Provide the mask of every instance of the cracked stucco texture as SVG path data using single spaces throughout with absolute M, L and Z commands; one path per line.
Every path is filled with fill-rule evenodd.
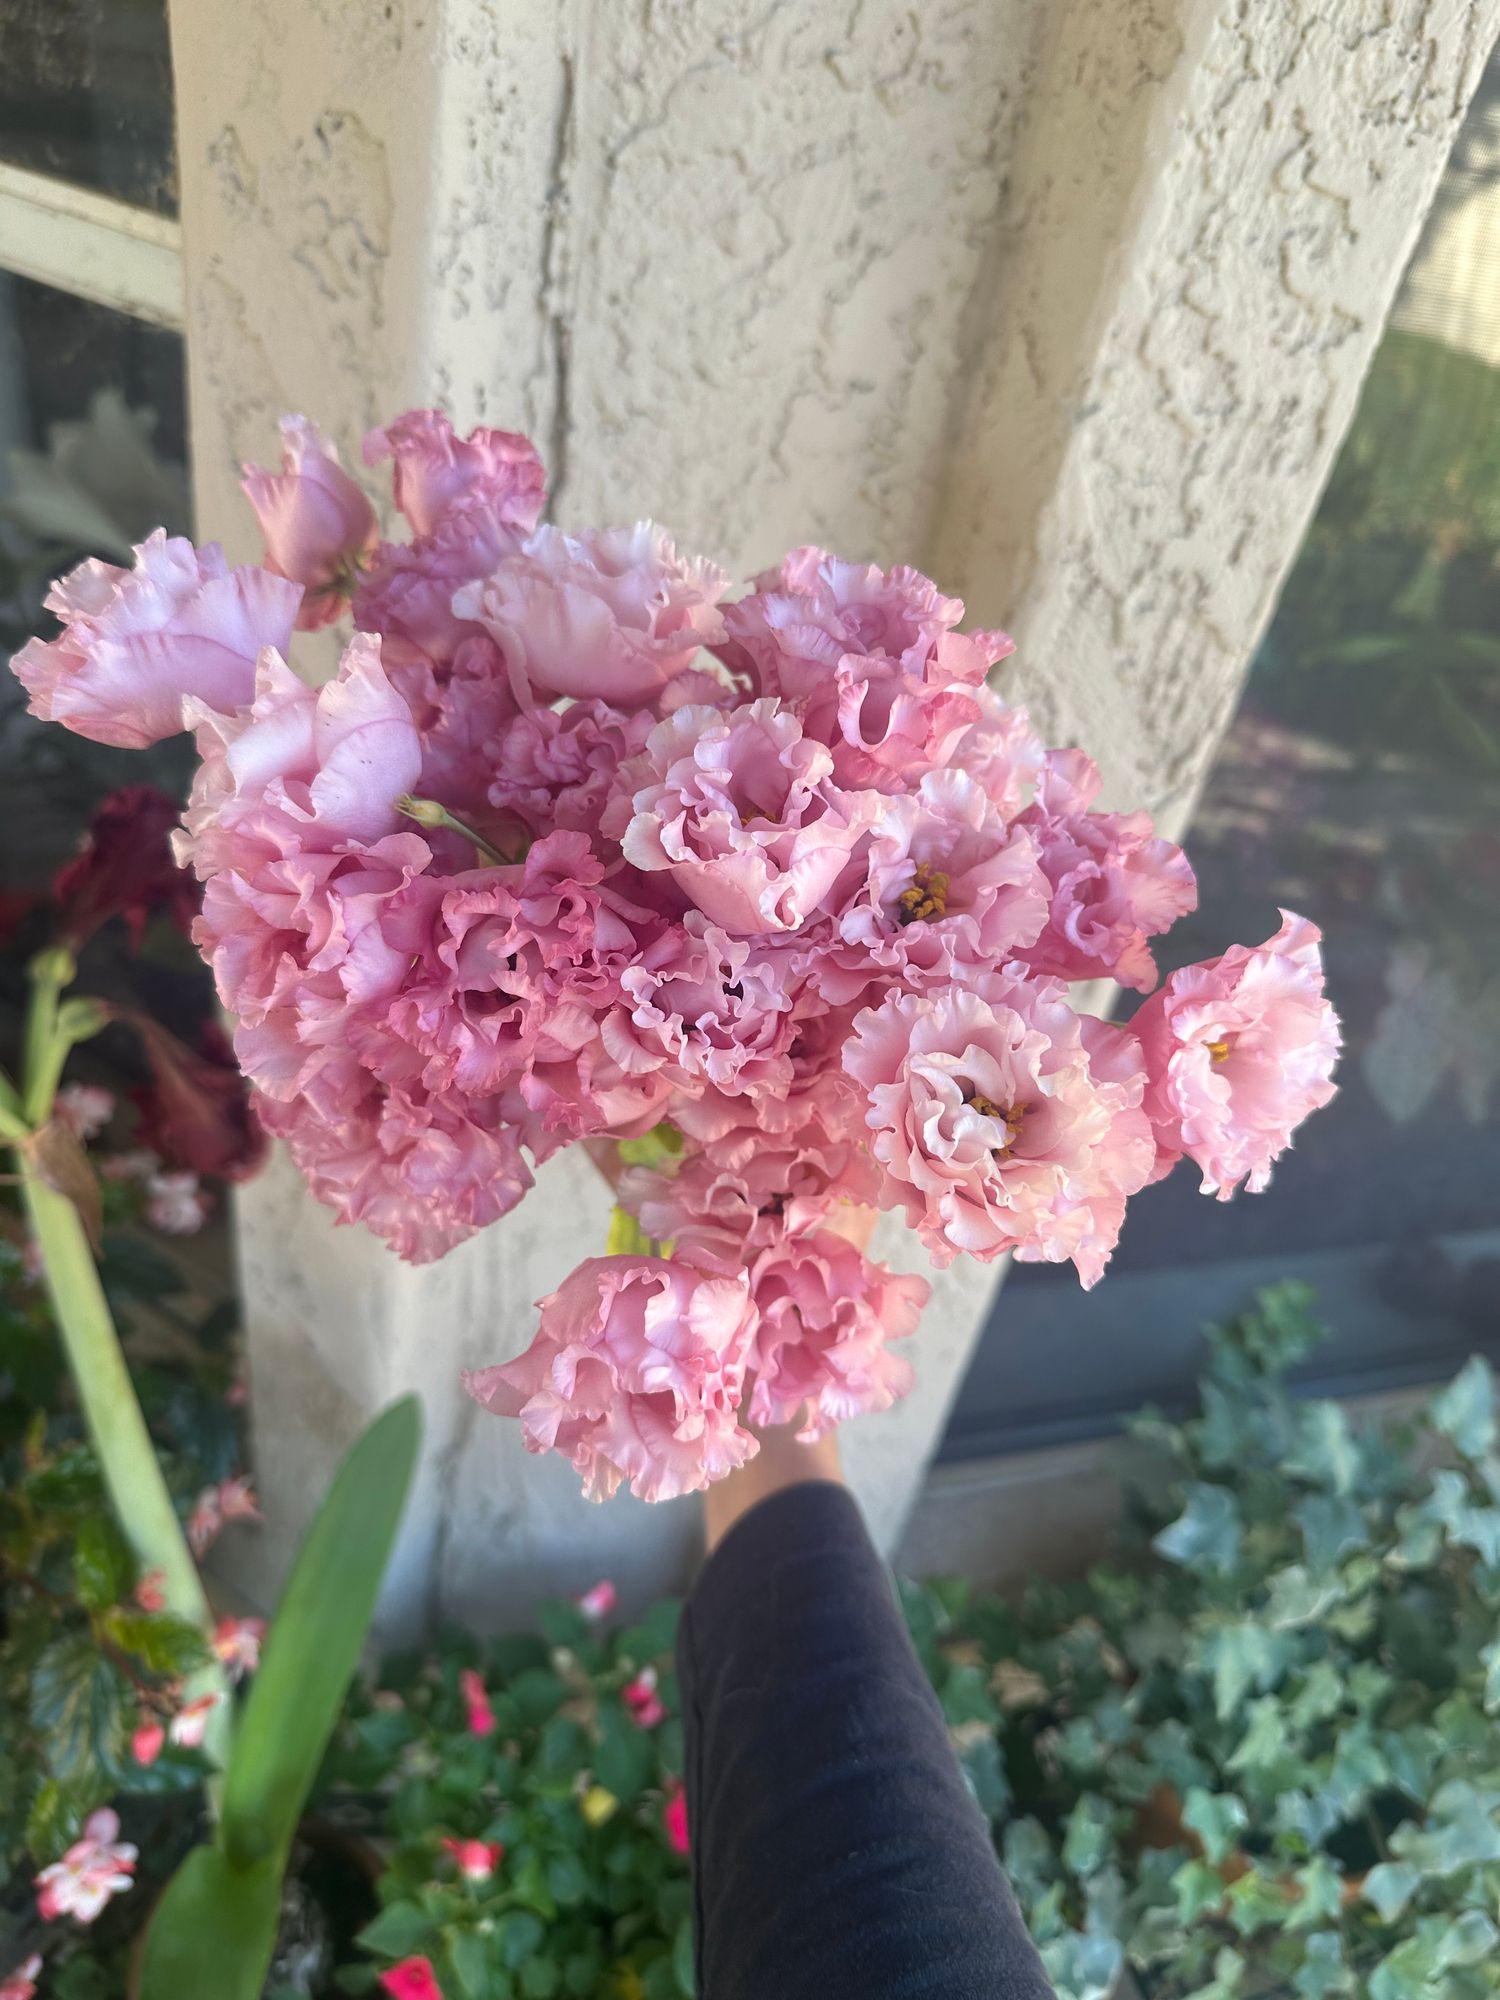
M 1243 0 L 838 0 L 199 0 L 174 8 L 196 484 L 202 529 L 249 556 L 255 541 L 235 490 L 239 459 L 269 455 L 282 409 L 314 412 L 351 453 L 372 421 L 414 402 L 533 433 L 554 469 L 554 510 L 565 523 L 653 515 L 742 574 L 806 539 L 878 561 L 915 560 L 1021 643 L 1006 676 L 1057 740 L 1084 739 L 1104 763 L 1110 794 L 1183 824 L 1234 702 L 1242 671 L 1325 478 L 1401 270 L 1500 20 L 1500 0 Z M 280 1165 L 240 1201 L 258 1462 L 270 1527 L 243 1559 L 243 1580 L 268 1589 L 340 1448 L 379 1403 L 415 1383 L 427 1404 L 427 1452 L 389 1596 L 395 1622 L 448 1611 L 504 1623 L 541 1583 L 584 1586 L 604 1566 L 641 1591 L 677 1580 L 691 1533 L 690 1509 L 586 1508 L 565 1467 L 524 1459 L 513 1430 L 475 1417 L 457 1389 L 457 1368 L 515 1351 L 529 1335 L 532 1304 L 602 1232 L 604 1201 L 582 1162 L 560 1160 L 516 1215 L 433 1270 L 405 1271 L 369 1238 L 333 1228 Z M 946 1272 L 921 1335 L 919 1392 L 900 1409 L 849 1429 L 849 1462 L 886 1542 L 894 1538 L 985 1314 L 994 1273 Z M 322 634 L 300 656 L 313 673 L 333 658 Z M 885 1253 L 912 1264 L 912 1246 L 888 1230 Z

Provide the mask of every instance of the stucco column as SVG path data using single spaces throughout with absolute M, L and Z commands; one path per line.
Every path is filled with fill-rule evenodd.
M 551 464 L 556 517 L 577 523 L 653 515 L 742 575 L 811 538 L 878 561 L 917 560 L 1023 642 L 1009 681 L 1061 740 L 1082 739 L 1104 762 L 1113 795 L 1183 819 L 1232 706 L 1240 676 L 1330 464 L 1395 284 L 1500 20 L 1500 0 L 1251 8 L 1188 0 L 940 0 L 919 10 L 887 0 L 835 11 L 734 1 L 391 0 L 200 0 L 174 9 L 196 482 L 202 531 L 254 550 L 234 489 L 237 459 L 270 452 L 279 410 L 308 409 L 349 446 L 374 419 L 417 401 L 533 433 Z M 517 1351 L 531 1335 L 531 1301 L 602 1240 L 606 1199 L 581 1157 L 552 1163 L 518 1213 L 433 1269 L 414 1273 L 316 1208 L 280 1165 L 240 1200 L 258 1474 L 268 1519 L 248 1580 L 274 1576 L 342 1444 L 385 1399 L 414 1384 L 428 1407 L 427 1455 L 389 1596 L 392 1619 L 445 1611 L 481 1621 L 522 1615 L 536 1587 L 580 1586 L 604 1569 L 639 1592 L 676 1581 L 686 1556 L 690 1508 L 586 1507 L 566 1466 L 525 1459 L 514 1430 L 477 1414 L 458 1393 L 458 1368 Z M 918 1346 L 919 1389 L 896 1411 L 849 1427 L 846 1456 L 880 1534 L 894 1541 L 989 1303 L 995 1273 L 960 1267 L 942 1276 Z M 881 1253 L 919 1269 L 916 1247 L 887 1225 Z

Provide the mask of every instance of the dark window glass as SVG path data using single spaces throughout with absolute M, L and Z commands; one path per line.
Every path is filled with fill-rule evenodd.
M 165 0 L 4 0 L 0 10 L 0 159 L 130 201 L 165 214 L 175 214 L 178 206 L 173 126 L 173 93 Z
M 1308 1123 L 1264 1194 L 1221 1204 L 1201 1196 L 1189 1165 L 1135 1199 L 1108 1278 L 1086 1296 L 1069 1268 L 1017 1267 L 1005 1284 L 956 1409 L 944 1453 L 952 1459 L 1098 1431 L 1146 1397 L 1170 1402 L 1187 1391 L 1198 1324 L 1235 1308 L 1255 1285 L 1291 1275 L 1313 1280 L 1338 1338 L 1314 1362 L 1323 1386 L 1348 1390 L 1437 1377 L 1478 1346 L 1500 1350 L 1500 67 L 1493 66 L 1461 136 L 1327 490 L 1256 661 L 1187 843 L 1200 879 L 1201 908 L 1166 940 L 1162 970 L 1271 935 L 1282 903 L 1322 925 L 1330 990 L 1347 1029 L 1338 1098 Z

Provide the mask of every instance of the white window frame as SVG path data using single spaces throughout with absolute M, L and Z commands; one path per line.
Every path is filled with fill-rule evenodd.
M 181 229 L 177 221 L 85 188 L 0 162 L 0 269 L 160 327 L 182 332 L 185 319 Z

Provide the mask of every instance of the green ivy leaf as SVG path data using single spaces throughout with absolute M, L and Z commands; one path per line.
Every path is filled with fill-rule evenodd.
M 1314 1581 L 1300 1564 L 1293 1564 L 1275 1573 L 1270 1580 L 1270 1589 L 1264 1611 L 1265 1622 L 1275 1631 L 1290 1631 L 1322 1622 L 1329 1610 L 1340 1601 L 1341 1585 L 1335 1580 Z
M 1107 1801 L 1097 1795 L 1085 1793 L 1074 1805 L 1066 1820 L 1062 1853 L 1062 1861 L 1072 1874 L 1081 1879 L 1094 1874 L 1111 1854 L 1113 1846 L 1113 1815 Z
M 1475 1354 L 1428 1406 L 1433 1423 L 1450 1438 L 1463 1456 L 1474 1461 L 1481 1459 L 1495 1447 L 1497 1434 L 1495 1382 L 1491 1367 L 1483 1357 Z
M 1462 1912 L 1451 1922 L 1437 1944 L 1434 1962 L 1434 1974 L 1442 1973 L 1455 1966 L 1464 1967 L 1482 1964 L 1490 1961 L 1500 1940 L 1500 1930 L 1489 1916 L 1480 1910 L 1470 1909 Z
M 1362 1894 L 1376 1909 L 1383 1922 L 1391 1924 L 1399 1918 L 1419 1886 L 1420 1878 L 1416 1869 L 1404 1863 L 1382 1862 L 1370 1869 L 1362 1884 Z
M 1235 1847 L 1239 1836 L 1249 1823 L 1247 1810 L 1242 1799 L 1232 1793 L 1212 1794 L 1201 1788 L 1193 1788 L 1185 1797 L 1182 1816 L 1184 1824 L 1200 1837 L 1208 1861 L 1217 1864 L 1225 1860 Z
M 1186 1488 L 1186 1502 L 1182 1514 L 1154 1537 L 1153 1547 L 1166 1560 L 1194 1570 L 1233 1570 L 1239 1558 L 1243 1526 L 1236 1497 L 1227 1487 L 1197 1482 Z
M 1296 1871 L 1294 1878 L 1299 1895 L 1286 1919 L 1287 1928 L 1292 1931 L 1309 1930 L 1326 1921 L 1338 1922 L 1342 1908 L 1343 1878 L 1338 1867 L 1327 1855 L 1319 1853 L 1304 1867 Z
M 1287 1641 L 1251 1620 L 1237 1620 L 1210 1632 L 1202 1643 L 1202 1660 L 1212 1673 L 1216 1713 L 1223 1722 L 1231 1719 L 1252 1689 L 1266 1693 L 1280 1677 L 1288 1654 Z
M 1363 1511 L 1350 1497 L 1320 1493 L 1307 1494 L 1293 1510 L 1293 1517 L 1301 1530 L 1307 1563 L 1314 1576 L 1330 1571 L 1346 1553 L 1369 1546 L 1369 1532 Z
M 962 1748 L 959 1760 L 969 1785 L 981 1810 L 992 1825 L 1001 1822 L 1010 1802 L 1011 1792 L 999 1741 L 992 1735 L 986 1735 Z
M 1500 1711 L 1500 1636 L 1480 1651 L 1478 1657 L 1485 1674 L 1483 1697 L 1483 1705 L 1487 1713 L 1494 1714 Z
M 1311 1934 L 1306 1941 L 1305 1956 L 1292 1981 L 1295 1991 L 1306 2000 L 1326 2000 L 1326 1996 L 1351 1990 L 1352 1976 L 1345 1960 L 1342 1940 L 1337 1930 L 1326 1930 Z
M 116 1604 L 129 1593 L 134 1580 L 134 1563 L 127 1543 L 111 1517 L 100 1512 L 84 1516 L 76 1528 L 73 1564 L 74 1588 L 81 1603 L 89 1609 L 101 1612 Z
M 1298 1415 L 1296 1439 L 1286 1463 L 1286 1470 L 1341 1495 L 1348 1495 L 1355 1486 L 1360 1470 L 1360 1449 L 1342 1405 L 1330 1400 L 1303 1404 Z
M 1171 1885 L 1177 1899 L 1178 1920 L 1185 1926 L 1193 1926 L 1203 1915 L 1220 1910 L 1225 1898 L 1225 1884 L 1217 1869 L 1202 1860 L 1193 1859 L 1180 1866 L 1171 1877 Z

